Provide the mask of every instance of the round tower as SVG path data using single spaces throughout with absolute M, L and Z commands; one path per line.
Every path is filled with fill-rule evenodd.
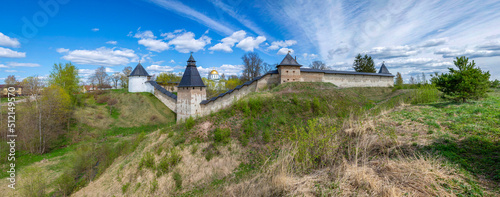
M 196 62 L 191 54 L 190 58 L 188 59 L 186 68 L 182 78 L 178 86 L 176 110 L 177 114 L 177 122 L 182 121 L 190 117 L 190 116 L 195 117 L 202 114 L 200 103 L 206 99 L 206 87 L 203 82 L 198 71 L 196 66 Z
M 152 86 L 151 86 L 145 82 L 150 80 L 151 77 L 144 68 L 139 61 L 139 63 L 131 73 L 128 77 L 129 77 L 129 84 L 128 91 L 131 92 L 151 92 L 153 91 Z

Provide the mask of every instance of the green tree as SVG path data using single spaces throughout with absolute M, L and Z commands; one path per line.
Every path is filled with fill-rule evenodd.
M 497 78 L 496 80 L 490 82 L 490 87 L 493 88 L 500 88 L 500 82 Z
M 78 69 L 71 63 L 67 63 L 63 66 L 60 62 L 59 64 L 54 64 L 53 70 L 49 76 L 49 84 L 58 86 L 62 88 L 69 94 L 72 99 L 74 99 L 74 94 L 80 91 L 80 87 L 79 84 L 80 80 L 78 74 Z
M 464 56 L 460 57 L 457 57 L 454 63 L 458 70 L 452 69 L 454 68 L 449 68 L 449 73 L 444 74 L 436 75 L 432 77 L 431 82 L 436 85 L 437 88 L 444 93 L 444 96 L 449 99 L 456 100 L 462 100 L 462 102 L 466 102 L 467 99 L 476 99 L 487 96 L 485 95 L 490 85 L 489 79 L 490 75 L 489 71 L 484 72 L 479 68 L 475 66 L 475 61 L 469 62 L 469 59 Z
M 156 78 L 156 82 L 160 84 L 165 84 L 169 82 L 180 82 L 181 78 L 182 77 L 175 74 L 172 72 L 161 72 Z
M 403 84 L 403 79 L 401 73 L 397 72 L 396 76 L 396 80 L 395 85 L 398 86 L 402 86 Z
M 376 73 L 376 71 L 372 57 L 365 54 L 365 55 L 363 58 L 359 53 L 355 58 L 353 65 L 353 69 L 354 68 L 356 72 L 363 72 L 372 73 Z

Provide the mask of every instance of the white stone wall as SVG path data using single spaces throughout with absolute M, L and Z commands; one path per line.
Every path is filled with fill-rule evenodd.
M 176 113 L 176 106 L 177 100 L 174 99 L 164 94 L 159 91 L 154 91 L 154 93 L 155 97 L 156 97 L 170 109 L 175 113 Z
M 331 74 L 325 73 L 323 77 L 324 78 L 324 82 L 329 82 L 340 87 L 390 87 L 394 86 L 394 82 L 393 77 L 387 76 L 362 75 L 337 74 Z M 302 72 L 302 75 L 307 74 L 304 72 Z
M 230 93 L 218 98 L 214 101 L 212 101 L 206 104 L 202 104 L 201 107 L 203 113 L 201 115 L 203 116 L 208 115 L 213 112 L 216 112 L 220 110 L 230 106 L 236 101 L 249 94 L 249 93 L 257 91 L 257 85 L 259 80 L 258 80 L 247 86 L 244 86 L 238 90 L 234 90 L 234 91 Z
M 154 87 L 152 86 L 148 83 L 145 82 L 149 79 L 147 79 L 147 76 L 130 76 L 129 79 L 129 92 L 147 92 L 154 93 Z

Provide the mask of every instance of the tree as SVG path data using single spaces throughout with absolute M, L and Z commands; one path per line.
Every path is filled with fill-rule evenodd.
M 324 62 L 320 61 L 313 61 L 311 65 L 309 66 L 314 69 L 327 70 L 328 68 Z
M 414 77 L 412 75 L 409 80 L 409 83 L 412 84 L 416 84 L 416 81 Z
M 113 83 L 114 88 L 117 88 L 118 87 L 118 83 L 121 77 L 119 72 L 115 72 L 110 78 Z
M 398 86 L 402 86 L 403 84 L 403 79 L 401 73 L 397 72 L 396 77 L 396 81 L 395 85 Z
M 271 71 L 276 68 L 277 64 L 272 64 L 272 65 L 267 63 L 263 63 L 262 68 L 261 67 L 262 74 L 266 74 L 267 72 Z
M 172 72 L 161 72 L 156 78 L 156 82 L 160 84 L 165 84 L 169 82 L 179 82 L 181 80 L 181 76 L 179 76 L 175 74 Z
M 74 99 L 74 94 L 80 91 L 79 81 L 78 70 L 72 63 L 67 63 L 63 66 L 60 62 L 59 64 L 54 64 L 53 70 L 52 70 L 50 75 L 49 76 L 49 85 L 53 85 L 58 86 L 62 88 L 69 94 L 72 99 Z
M 95 70 L 95 72 L 92 77 L 94 77 L 97 83 L 97 87 L 100 88 L 101 88 L 105 85 L 108 85 L 108 80 L 109 80 L 107 72 L 106 74 L 106 69 L 102 66 Z
M 220 76 L 220 80 L 226 80 L 226 77 L 224 73 Z
M 456 100 L 460 100 L 465 103 L 469 99 L 476 99 L 487 96 L 485 95 L 490 85 L 489 79 L 490 75 L 489 71 L 484 72 L 479 68 L 475 66 L 475 61 L 469 62 L 469 58 L 463 57 L 456 57 L 454 63 L 458 70 L 449 67 L 449 73 L 442 74 L 433 76 L 431 80 L 433 84 L 435 84 L 438 89 L 444 93 L 444 97 L 449 99 Z
M 424 72 L 422 72 L 422 84 L 426 85 L 427 84 L 428 84 L 426 77 Z
M 18 83 L 18 82 L 15 77 L 14 75 L 10 75 L 5 79 L 5 83 L 8 85 L 17 85 Z
M 259 56 L 258 54 L 254 52 L 250 52 L 243 55 L 242 57 L 244 69 L 243 71 L 242 78 L 243 81 L 248 81 L 260 75 L 262 67 L 263 61 Z
M 490 82 L 490 87 L 493 88 L 500 88 L 500 82 L 497 78 L 496 80 Z
M 372 73 L 376 73 L 376 71 L 372 57 L 365 54 L 365 55 L 363 58 L 360 53 L 355 58 L 353 65 L 353 69 L 354 68 L 356 72 L 363 72 Z
M 126 67 L 122 70 L 122 74 L 120 78 L 121 83 L 123 88 L 128 88 L 128 77 L 132 71 L 132 67 L 128 66 Z

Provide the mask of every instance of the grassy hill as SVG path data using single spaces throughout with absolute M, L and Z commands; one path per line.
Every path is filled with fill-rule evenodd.
M 119 99 L 122 106 L 117 106 L 118 111 L 96 121 L 95 116 L 109 112 L 106 105 L 90 104 L 76 112 L 80 117 L 74 127 L 88 136 L 71 145 L 41 156 L 44 160 L 35 160 L 24 165 L 25 173 L 50 178 L 30 184 L 48 184 L 47 192 L 59 195 L 66 190 L 76 196 L 278 196 L 286 195 L 311 196 L 359 195 L 364 196 L 437 196 L 488 196 L 499 195 L 500 157 L 500 91 L 489 92 L 489 98 L 479 101 L 461 104 L 439 100 L 439 92 L 431 88 L 424 88 L 413 90 L 393 90 L 389 88 L 348 88 L 340 89 L 329 83 L 288 83 L 276 87 L 269 91 L 251 94 L 227 109 L 196 120 L 189 119 L 183 124 L 172 124 L 175 116 L 150 95 L 113 92 L 109 95 L 98 95 L 96 101 L 102 96 L 108 96 Z M 138 103 L 143 103 L 142 107 L 134 106 Z

